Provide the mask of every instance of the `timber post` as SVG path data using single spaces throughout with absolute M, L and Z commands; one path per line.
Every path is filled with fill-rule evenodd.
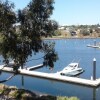
M 94 57 L 93 62 L 93 80 L 96 80 L 96 59 Z

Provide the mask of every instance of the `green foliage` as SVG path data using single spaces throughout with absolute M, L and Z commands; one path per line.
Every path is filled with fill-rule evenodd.
M 11 4 L 7 1 L 9 0 L 7 0 L 4 2 L 3 2 L 0 0 L 0 33 L 4 33 L 6 36 L 10 31 L 12 34 L 13 30 L 13 29 L 12 25 L 16 22 L 16 17 L 15 12 L 13 12 L 14 5 L 12 2 Z
M 90 35 L 90 32 L 86 30 L 88 29 L 83 29 L 80 31 L 80 35 L 81 34 L 84 36 Z
M 59 97 L 58 95 L 57 100 L 80 100 L 76 97 Z
M 15 30 L 13 26 L 13 25 L 16 21 L 16 16 L 14 12 L 13 11 L 14 4 L 10 4 L 8 1 L 2 2 L 0 0 L 0 51 L 1 55 L 5 58 L 3 59 L 7 59 L 10 53 L 11 52 L 15 51 L 11 48 L 16 44 L 14 44 L 16 39 L 15 40 L 16 36 L 15 34 Z
M 59 30 L 55 30 L 53 36 L 60 36 L 61 35 L 61 31 Z
M 9 95 L 13 98 L 18 98 L 20 94 L 18 91 L 19 90 L 13 90 L 15 91 L 10 94 Z
M 0 94 L 1 94 L 5 91 L 2 90 L 0 90 Z
M 100 33 L 100 28 L 95 28 L 96 33 Z
M 54 8 L 53 5 L 54 1 L 52 0 L 33 0 L 22 10 L 18 10 L 17 16 L 13 9 L 14 7 L 14 5 L 9 3 L 9 1 L 1 2 L 0 3 L 0 22 L 1 20 L 0 27 L 0 53 L 4 58 L 5 61 L 11 59 L 15 61 L 17 65 L 22 66 L 24 65 L 27 60 L 29 56 L 32 56 L 33 51 L 35 54 L 39 52 L 44 52 L 44 63 L 49 66 L 52 67 L 54 66 L 53 61 L 54 63 L 57 59 L 57 54 L 54 49 L 54 45 L 53 43 L 49 43 L 45 41 L 42 40 L 42 37 L 52 36 L 54 32 L 57 28 L 58 26 L 57 22 L 49 19 L 49 18 L 52 13 Z M 16 32 L 16 22 L 20 24 L 18 27 L 19 27 L 19 31 Z
M 93 30 L 91 29 L 89 30 L 92 35 L 93 31 Z

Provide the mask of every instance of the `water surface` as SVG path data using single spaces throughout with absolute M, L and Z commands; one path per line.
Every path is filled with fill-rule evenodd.
M 56 63 L 55 61 L 55 66 L 53 70 L 52 71 L 47 67 L 42 68 L 37 70 L 38 71 L 47 72 L 49 73 L 54 72 L 54 73 L 61 70 L 71 62 L 74 61 L 79 62 L 80 66 L 81 67 L 86 71 L 78 77 L 89 79 L 91 78 L 93 70 L 93 60 L 95 57 L 97 61 L 96 66 L 97 64 L 96 77 L 99 78 L 100 76 L 100 49 L 91 48 L 87 47 L 88 44 L 92 44 L 95 42 L 93 41 L 100 42 L 100 39 L 62 39 L 60 40 L 51 40 L 49 41 L 53 41 L 56 43 L 55 48 L 58 54 L 59 58 L 59 59 Z M 32 77 L 26 76 L 25 76 L 18 75 L 14 77 L 14 78 L 4 84 L 11 85 L 13 85 L 19 87 L 19 88 L 23 88 L 28 89 L 34 91 L 39 91 L 45 93 L 54 95 L 69 96 L 76 96 L 81 100 L 100 100 L 100 88 L 98 87 L 97 89 L 88 87 L 81 86 L 73 84 L 66 83 L 49 80 Z M 27 66 L 31 66 L 42 63 L 43 59 L 39 60 L 35 60 L 31 61 L 26 64 Z M 0 80 L 7 78 L 10 74 L 4 73 L 0 76 Z M 37 58 L 44 56 L 43 55 L 43 54 L 39 53 L 39 54 L 34 57 Z M 29 61 L 31 59 L 33 59 L 33 57 L 29 57 Z

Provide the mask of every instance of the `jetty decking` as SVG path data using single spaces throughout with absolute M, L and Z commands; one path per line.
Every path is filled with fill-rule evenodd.
M 40 64 L 35 66 L 29 67 L 26 69 L 29 70 L 31 71 L 32 70 L 38 69 L 43 67 L 43 64 Z
M 85 79 L 74 77 L 63 76 L 58 73 L 47 73 L 34 71 L 30 71 L 25 69 L 19 69 L 19 74 L 24 75 L 26 75 L 36 77 L 48 79 L 59 81 L 63 82 L 67 82 L 75 84 L 79 84 L 84 86 L 97 87 L 100 85 L 100 79 L 93 80 Z M 5 67 L 1 70 L 6 72 L 13 73 L 14 72 L 12 68 L 6 67 Z

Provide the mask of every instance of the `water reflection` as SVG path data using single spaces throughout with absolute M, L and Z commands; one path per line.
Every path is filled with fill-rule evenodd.
M 52 89 L 52 93 L 54 89 L 55 91 L 56 89 L 56 93 L 62 96 L 66 96 L 64 95 L 69 96 L 73 96 L 73 94 L 81 100 L 100 100 L 98 99 L 100 96 L 100 94 L 98 98 L 97 95 L 96 95 L 98 91 L 98 88 L 87 87 L 80 85 L 68 83 L 65 82 L 65 83 L 57 81 L 51 80 L 46 79 L 46 81 L 47 81 L 51 84 L 53 85 L 51 86 L 49 86 L 49 83 L 46 87 L 50 88 L 49 87 Z M 21 76 L 21 82 L 22 88 L 25 88 L 27 86 L 23 86 L 26 84 L 23 84 L 27 82 L 25 80 L 26 76 L 21 75 L 20 78 Z M 61 84 L 65 85 L 67 87 L 62 87 Z M 40 87 L 43 85 L 41 81 L 40 85 Z M 40 79 L 41 80 L 41 78 L 37 78 Z M 31 77 L 34 78 L 36 77 Z M 84 91 L 79 91 L 82 90 Z M 54 95 L 56 94 L 51 94 Z M 76 91 L 75 89 L 76 87 Z M 31 83 L 32 85 L 32 82 Z M 44 84 L 45 86 L 45 83 Z M 34 84 L 33 85 L 34 87 Z M 75 92 L 77 93 L 74 93 Z
M 93 100 L 96 100 L 96 88 L 93 88 Z
M 21 79 L 22 85 L 21 83 L 23 89 L 24 87 L 24 76 L 22 74 Z

